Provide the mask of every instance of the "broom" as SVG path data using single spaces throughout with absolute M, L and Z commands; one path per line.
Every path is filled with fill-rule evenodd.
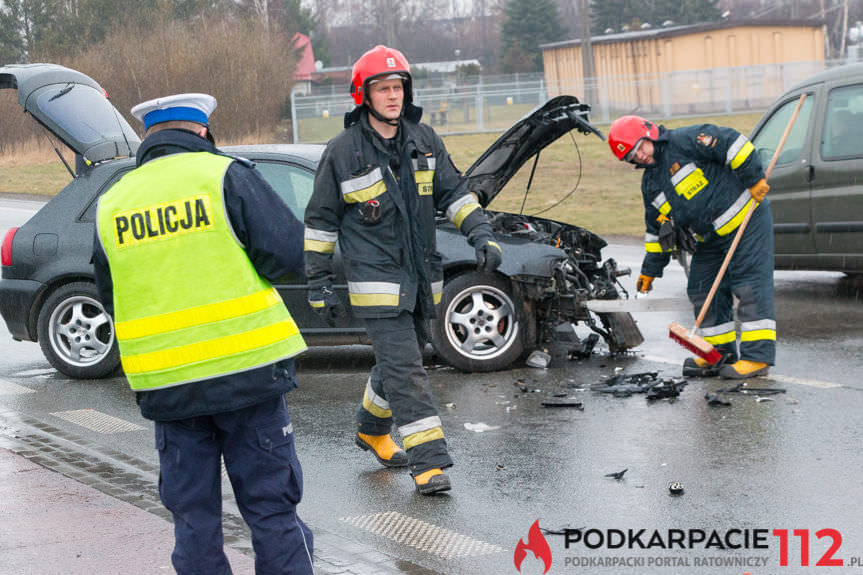
M 695 333 L 703 320 L 747 225 L 758 203 L 757 201 L 752 203 L 738 229 L 704 303 L 698 315 L 693 328 L 689 331 L 674 321 L 669 326 L 669 337 L 696 355 L 702 358 L 713 366 L 722 359 L 722 354 L 711 344 Z M 803 92 L 797 104 L 765 172 L 765 180 L 769 178 L 807 94 Z

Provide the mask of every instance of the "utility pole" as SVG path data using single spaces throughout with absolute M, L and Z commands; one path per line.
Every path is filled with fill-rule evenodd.
M 579 10 L 578 14 L 581 32 L 581 50 L 584 91 L 583 100 L 592 106 L 598 105 L 596 90 L 596 74 L 594 64 L 594 59 L 591 40 L 591 33 L 590 0 L 578 0 L 579 4 Z

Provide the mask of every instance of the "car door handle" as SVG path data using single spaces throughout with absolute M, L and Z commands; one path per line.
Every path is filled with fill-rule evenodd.
M 807 174 L 807 179 L 808 183 L 812 183 L 814 181 L 815 177 L 815 170 L 814 166 L 810 164 L 808 167 Z

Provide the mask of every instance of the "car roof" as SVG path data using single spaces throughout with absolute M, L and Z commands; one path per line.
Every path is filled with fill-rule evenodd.
M 819 73 L 813 75 L 796 84 L 791 88 L 785 92 L 787 94 L 818 83 L 826 82 L 838 79 L 847 79 L 852 80 L 859 79 L 863 79 L 863 63 L 855 63 L 834 67 Z

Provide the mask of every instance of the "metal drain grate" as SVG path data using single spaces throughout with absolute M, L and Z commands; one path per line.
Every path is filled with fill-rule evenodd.
M 30 393 L 35 393 L 36 390 L 10 382 L 0 379 L 0 395 L 16 395 Z
M 501 547 L 481 541 L 397 512 L 393 511 L 366 515 L 339 518 L 345 523 L 388 538 L 392 540 L 438 556 L 445 559 L 480 556 L 504 551 Z
M 100 412 L 93 409 L 83 409 L 68 411 L 51 413 L 51 415 L 100 433 L 106 434 L 119 433 L 146 429 L 144 427 Z

